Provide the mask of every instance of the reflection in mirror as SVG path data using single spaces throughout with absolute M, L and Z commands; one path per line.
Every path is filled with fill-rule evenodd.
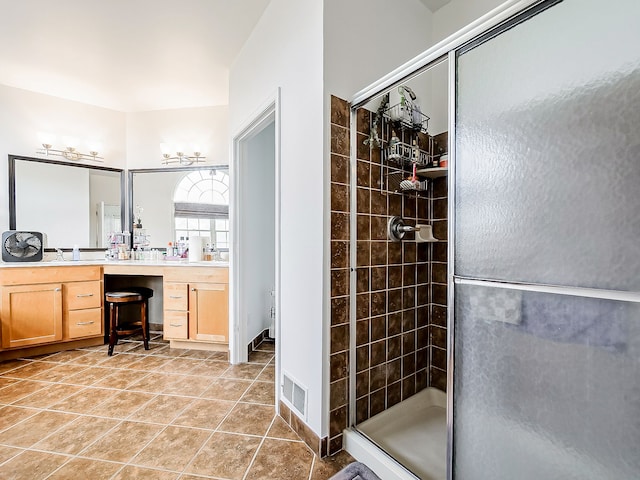
M 218 250 L 224 251 L 229 249 L 229 182 L 228 167 L 225 165 L 215 166 L 184 167 L 163 169 L 129 170 L 129 210 L 133 225 L 139 219 L 152 248 L 166 248 L 168 243 L 197 236 L 207 239 L 203 243 L 213 243 Z
M 10 229 L 44 232 L 46 237 L 45 248 L 70 248 L 77 244 L 82 249 L 105 248 L 109 232 L 122 230 L 121 224 L 124 172 L 119 169 L 85 165 L 26 157 L 9 156 L 9 207 Z

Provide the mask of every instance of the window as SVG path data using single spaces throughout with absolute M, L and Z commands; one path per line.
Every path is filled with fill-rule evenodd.
M 210 169 L 212 170 L 199 170 L 186 174 L 177 186 L 174 195 L 175 221 L 175 228 L 176 240 L 193 236 L 209 237 L 218 249 L 227 250 L 229 246 L 229 221 L 228 217 L 229 191 L 229 177 L 226 170 Z

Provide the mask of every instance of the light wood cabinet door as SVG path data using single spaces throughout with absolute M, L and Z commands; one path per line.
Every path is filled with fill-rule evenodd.
M 65 311 L 93 308 L 98 308 L 102 306 L 102 282 L 98 281 L 90 281 L 86 282 L 81 282 L 65 283 L 63 286 Z
M 103 332 L 103 321 L 102 308 L 98 308 L 75 310 L 71 310 L 66 313 L 65 334 L 65 338 L 72 339 L 101 335 Z
M 186 311 L 188 308 L 188 283 L 181 283 L 165 282 L 163 286 L 164 295 L 163 298 L 165 310 L 175 310 Z
M 23 285 L 2 287 L 2 304 L 0 309 L 2 333 L 2 348 L 8 348 L 30 346 L 62 340 L 62 321 L 63 317 L 62 302 L 62 283 L 53 284 Z
M 200 283 L 189 284 L 189 338 L 195 340 L 219 342 L 228 342 L 228 329 L 229 325 L 228 304 L 228 284 Z

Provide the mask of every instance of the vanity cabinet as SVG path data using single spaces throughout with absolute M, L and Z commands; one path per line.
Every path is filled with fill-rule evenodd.
M 228 326 L 229 322 L 228 307 L 229 300 L 228 291 L 228 268 L 190 269 L 188 273 L 183 269 L 176 268 L 175 271 L 166 271 L 164 278 L 164 338 L 173 341 L 186 341 L 194 343 L 190 346 L 194 348 L 198 344 L 228 344 Z
M 82 339 L 96 338 L 103 339 L 103 285 L 101 268 L 96 266 L 62 267 L 4 268 L 0 270 L 0 303 L 1 346 L 3 350 L 52 344 L 58 342 L 66 342 Z
M 7 286 L 2 288 L 2 340 L 1 344 L 3 349 L 30 346 L 62 340 L 62 321 L 63 317 L 62 302 L 62 284 L 58 283 L 48 284 Z

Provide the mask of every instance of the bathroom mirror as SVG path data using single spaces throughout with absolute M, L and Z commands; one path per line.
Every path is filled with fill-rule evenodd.
M 9 175 L 9 229 L 14 230 L 38 231 L 46 234 L 45 247 L 71 249 L 75 244 L 84 250 L 105 248 L 108 232 L 122 230 L 121 220 L 124 214 L 124 171 L 120 169 L 19 156 L 9 155 L 8 161 Z
M 196 236 L 207 237 L 221 252 L 229 249 L 229 165 L 209 165 L 155 169 L 143 169 L 129 170 L 129 208 L 130 230 L 139 217 L 151 248 L 165 249 L 170 241 L 174 243 L 182 237 Z

